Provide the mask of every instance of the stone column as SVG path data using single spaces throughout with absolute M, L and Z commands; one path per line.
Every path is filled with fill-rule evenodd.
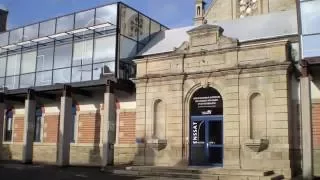
M 72 134 L 71 136 L 72 130 L 72 106 L 71 87 L 69 86 L 65 86 L 63 92 L 63 94 L 61 98 L 60 113 L 59 129 L 58 144 L 58 149 L 57 165 L 63 167 L 63 166 L 67 166 L 69 165 L 70 153 L 70 145 Z
M 313 152 L 312 147 L 313 149 L 312 140 L 312 106 L 311 93 L 310 82 L 311 80 L 310 75 L 308 72 L 307 67 L 303 67 L 303 71 L 302 76 L 300 79 L 300 86 L 301 112 L 302 134 L 302 147 L 303 153 L 302 157 L 303 175 L 303 179 L 304 179 L 308 180 L 313 178 Z
M 4 127 L 4 114 L 5 108 L 4 97 L 4 93 L 0 93 L 0 161 L 2 158 L 2 150 L 3 152 L 2 145 L 3 141 Z
M 106 86 L 106 90 L 104 94 L 104 115 L 102 121 L 102 138 L 102 143 L 101 164 L 101 168 L 103 168 L 108 165 L 112 165 L 113 164 L 114 152 L 114 148 L 113 146 L 115 142 L 116 132 L 116 104 L 114 92 L 114 82 L 110 81 L 108 81 Z
M 33 155 L 33 146 L 35 123 L 36 102 L 35 97 L 35 92 L 32 90 L 28 90 L 27 98 L 25 101 L 25 108 L 24 125 L 23 144 L 23 149 L 22 162 L 25 163 L 32 163 Z

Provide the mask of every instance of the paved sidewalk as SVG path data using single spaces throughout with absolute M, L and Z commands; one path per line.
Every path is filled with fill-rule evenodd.
M 0 163 L 0 179 L 3 180 L 177 180 L 172 178 L 154 177 L 141 177 L 133 176 L 117 175 L 106 172 L 100 172 L 98 168 L 89 168 L 77 167 L 59 168 L 54 166 L 32 165 L 25 165 L 14 163 Z

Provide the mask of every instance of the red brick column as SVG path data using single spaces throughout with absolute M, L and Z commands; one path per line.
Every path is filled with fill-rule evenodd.
M 44 120 L 44 125 L 45 123 L 44 130 L 44 134 L 46 135 L 43 139 L 44 143 L 57 143 L 58 135 L 59 119 L 59 115 L 45 115 Z
M 312 106 L 312 119 L 313 135 L 313 144 L 314 148 L 320 149 L 320 103 L 314 103 Z
M 120 112 L 119 125 L 119 144 L 135 144 L 136 138 L 136 113 L 134 112 Z

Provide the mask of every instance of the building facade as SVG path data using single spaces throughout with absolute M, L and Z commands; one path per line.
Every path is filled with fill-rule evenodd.
M 306 73 L 300 64 L 301 54 L 297 9 L 301 6 L 293 0 L 216 0 L 206 7 L 203 0 L 195 0 L 195 10 L 194 25 L 188 27 L 169 29 L 122 3 L 111 4 L 0 33 L 1 67 L 0 82 L 3 87 L 0 106 L 0 117 L 4 117 L 0 124 L 3 130 L 2 159 L 17 160 L 67 165 L 105 166 L 107 164 L 122 165 L 167 166 L 173 167 L 204 166 L 228 169 L 272 171 L 290 178 L 301 174 L 303 157 L 304 118 L 313 116 L 313 148 L 309 149 L 313 155 L 315 175 L 319 174 L 318 168 L 319 125 L 317 115 L 319 89 L 315 80 L 310 84 L 310 75 L 316 79 L 316 74 Z M 316 71 L 313 66 L 307 72 Z M 6 11 L 1 12 L 6 17 Z

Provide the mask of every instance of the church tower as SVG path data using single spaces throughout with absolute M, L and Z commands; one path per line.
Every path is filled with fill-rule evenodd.
M 206 4 L 204 0 L 196 0 L 195 5 L 195 13 L 194 24 L 196 25 L 200 25 L 204 23 L 205 9 L 205 4 Z

